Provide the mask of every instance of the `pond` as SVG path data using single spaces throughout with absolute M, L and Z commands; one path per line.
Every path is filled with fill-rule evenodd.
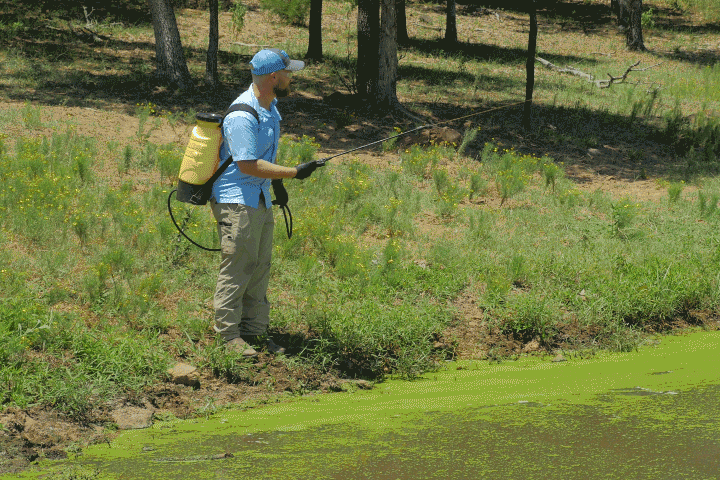
M 158 422 L 149 430 L 122 432 L 111 444 L 96 445 L 66 460 L 42 463 L 35 471 L 23 473 L 19 478 L 39 478 L 53 472 L 57 478 L 160 479 L 235 479 L 239 478 L 342 479 L 618 478 L 717 478 L 720 463 L 720 332 L 696 332 L 678 336 L 662 337 L 659 344 L 628 353 L 603 353 L 587 358 L 572 358 L 556 363 L 549 358 L 527 358 L 495 364 L 484 362 L 449 363 L 440 371 L 411 382 L 389 381 L 376 385 L 374 390 L 316 396 L 239 411 L 222 411 L 211 417 L 188 421 Z

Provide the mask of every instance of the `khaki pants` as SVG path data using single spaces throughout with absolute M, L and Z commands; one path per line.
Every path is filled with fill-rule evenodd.
M 239 336 L 265 334 L 268 325 L 270 305 L 266 296 L 269 279 L 273 239 L 274 221 L 272 209 L 267 209 L 262 199 L 258 209 L 238 204 L 219 204 L 211 201 L 212 212 L 217 222 L 222 256 L 214 299 L 215 317 L 215 330 L 227 341 Z

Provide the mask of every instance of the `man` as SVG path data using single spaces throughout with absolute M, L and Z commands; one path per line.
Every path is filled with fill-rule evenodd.
M 289 95 L 292 72 L 304 68 L 304 62 L 290 59 L 286 52 L 276 49 L 266 49 L 256 53 L 251 62 L 253 84 L 232 103 L 244 103 L 253 107 L 258 114 L 259 122 L 252 113 L 244 111 L 230 113 L 223 122 L 223 144 L 220 151 L 221 163 L 231 155 L 234 161 L 215 182 L 212 189 L 211 206 L 217 223 L 222 258 L 214 297 L 215 317 L 215 329 L 225 341 L 227 350 L 251 357 L 258 355 L 255 347 L 260 348 L 260 339 L 270 353 L 284 353 L 284 349 L 265 336 L 269 321 L 270 306 L 266 296 L 270 271 L 274 221 L 269 187 L 272 183 L 277 195 L 279 189 L 284 192 L 281 181 L 286 178 L 304 179 L 310 176 L 317 166 L 314 161 L 292 167 L 286 167 L 275 164 L 280 134 L 279 124 L 281 117 L 276 107 L 277 98 Z

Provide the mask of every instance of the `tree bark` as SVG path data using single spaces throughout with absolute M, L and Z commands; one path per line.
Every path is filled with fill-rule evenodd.
M 205 83 L 210 86 L 215 87 L 219 84 L 218 71 L 217 65 L 218 65 L 217 59 L 219 46 L 219 8 L 218 4 L 219 0 L 209 0 L 210 13 L 209 36 L 209 40 L 207 53 Z
M 409 42 L 409 38 L 407 30 L 406 4 L 406 0 L 396 0 L 396 8 L 397 30 L 397 41 L 398 45 L 407 45 Z
M 616 23 L 621 26 L 627 27 L 629 23 L 629 12 L 627 6 L 627 0 L 611 0 L 611 7 L 612 11 L 616 14 Z
M 398 66 L 397 51 L 397 26 L 396 17 L 395 0 L 382 0 L 381 7 L 382 12 L 381 19 L 378 73 L 377 92 L 375 96 L 376 106 L 382 109 L 387 108 L 391 109 L 397 106 L 398 102 L 396 89 L 397 85 L 397 70 Z
M 322 37 L 322 0 L 311 0 L 309 22 L 309 34 L 308 49 L 305 58 L 309 60 L 320 61 L 323 59 Z
M 358 41 L 357 80 L 357 92 L 361 99 L 368 99 L 370 95 L 376 91 L 378 79 L 378 62 L 380 29 L 379 0 L 358 0 L 358 7 L 357 21 Z
M 456 9 L 456 0 L 447 0 L 446 15 L 446 19 L 445 42 L 448 44 L 453 45 L 457 44 L 457 32 Z
M 148 0 L 151 9 L 156 47 L 156 75 L 159 83 L 182 89 L 192 89 L 193 83 L 187 65 L 182 46 L 174 12 L 170 0 Z
M 535 78 L 534 72 L 535 70 L 535 58 L 537 46 L 537 13 L 535 0 L 529 0 L 530 18 L 530 28 L 528 44 L 528 49 L 526 65 L 526 101 L 524 105 L 523 120 L 523 125 L 525 129 L 529 129 L 531 125 L 531 112 Z
M 629 50 L 638 51 L 645 51 L 646 49 L 644 43 L 642 28 L 642 0 L 624 0 L 628 3 L 629 16 L 630 20 L 629 25 L 626 31 L 626 45 Z

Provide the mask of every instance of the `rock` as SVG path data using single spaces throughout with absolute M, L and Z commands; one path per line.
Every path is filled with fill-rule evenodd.
M 46 446 L 50 446 L 60 442 L 61 437 L 53 426 L 44 425 L 30 417 L 26 417 L 21 436 L 25 440 L 31 445 Z
M 529 342 L 524 346 L 522 351 L 525 353 L 528 353 L 536 351 L 540 348 L 540 345 L 537 339 L 533 339 L 533 340 Z
M 197 368 L 187 364 L 179 363 L 168 369 L 166 373 L 168 374 L 172 383 L 193 386 L 199 386 L 199 373 L 197 372 Z
M 562 362 L 566 361 L 566 360 L 562 354 L 559 354 L 551 361 L 556 362 Z
M 120 430 L 144 429 L 152 426 L 152 420 L 154 415 L 154 411 L 150 409 L 135 407 L 123 407 L 112 412 L 111 416 L 113 420 L 117 425 Z
M 445 127 L 436 128 L 429 129 L 427 135 L 432 143 L 444 143 L 458 145 L 462 142 L 462 135 L 458 131 L 451 128 Z
M 457 146 L 462 142 L 463 135 L 456 130 L 446 127 L 434 127 L 420 132 L 416 134 L 407 135 L 399 138 L 397 142 L 397 146 L 405 147 L 416 144 L 419 145 L 442 144 L 447 144 Z
M 366 390 L 370 390 L 374 388 L 374 384 L 375 383 L 360 379 L 354 379 L 352 380 L 345 380 L 341 383 L 344 385 L 352 386 L 350 387 L 355 388 Z M 347 387 L 343 388 L 346 389 Z

